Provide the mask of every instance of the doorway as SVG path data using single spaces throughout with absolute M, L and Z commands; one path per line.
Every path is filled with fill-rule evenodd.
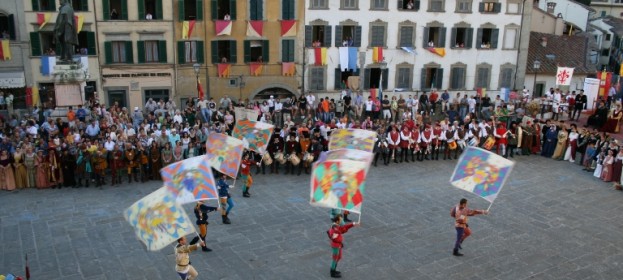
M 126 90 L 108 90 L 108 105 L 111 106 L 117 102 L 120 108 L 126 107 L 127 109 L 127 94 Z
M 537 82 L 535 87 L 535 91 L 534 92 L 533 97 L 542 97 L 545 87 L 545 83 L 541 82 Z

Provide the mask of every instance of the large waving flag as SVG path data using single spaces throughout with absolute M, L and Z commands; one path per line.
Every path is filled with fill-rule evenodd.
M 218 65 L 217 63 L 218 76 L 226 78 L 230 76 L 231 65 L 227 63 L 219 63 Z
M 9 40 L 0 40 L 0 60 L 10 60 L 12 56 L 11 57 L 10 42 Z
M 182 28 L 182 39 L 187 39 L 191 37 L 193 32 L 196 21 L 195 20 L 191 20 L 189 21 L 183 21 Z
M 297 29 L 296 20 L 281 20 L 281 36 L 283 37 L 292 36 L 296 36 L 297 34 Z
M 211 167 L 228 176 L 234 178 L 237 176 L 239 167 L 241 162 L 242 154 L 244 149 L 243 145 L 243 141 L 225 134 L 217 133 L 210 133 L 206 142 L 206 156 L 208 163 Z
M 441 48 L 427 47 L 429 48 L 425 48 L 432 53 L 433 53 L 441 57 L 444 57 L 445 55 L 445 48 Z
M 247 30 L 246 35 L 249 37 L 262 37 L 263 35 L 263 25 L 264 21 L 258 20 L 254 20 L 252 21 L 248 21 L 247 26 Z
M 39 26 L 40 31 L 50 20 L 51 16 L 51 13 L 37 13 L 37 23 Z
M 328 150 L 349 149 L 354 149 L 363 151 L 372 152 L 376 141 L 377 136 L 376 132 L 367 130 L 359 129 L 339 129 L 333 131 L 330 136 Z
M 374 63 L 379 63 L 384 61 L 383 48 L 384 47 L 373 47 L 373 52 L 372 59 Z
M 197 156 L 168 165 L 160 170 L 164 185 L 177 199 L 180 204 L 188 203 L 201 200 L 218 199 L 218 195 L 215 180 L 212 172 L 212 168 L 209 163 L 206 156 Z
M 327 64 L 327 48 L 324 47 L 314 48 L 315 60 L 315 65 L 318 66 L 322 66 Z
M 81 32 L 84 22 L 84 15 L 75 15 L 74 17 L 74 21 L 76 29 L 76 32 L 79 33 Z
M 369 166 L 372 160 L 373 154 L 365 151 L 343 149 L 328 152 L 318 161 L 313 166 L 311 181 L 310 200 L 311 205 L 336 209 L 342 209 L 357 213 L 361 213 L 361 209 L 364 198 L 365 180 Z
M 182 207 L 176 201 L 175 197 L 163 187 L 146 196 L 135 203 L 124 211 L 124 217 L 134 229 L 137 236 L 147 247 L 148 250 L 153 251 L 161 249 L 176 241 L 177 239 L 189 234 L 195 232 L 194 226 Z
M 263 63 L 253 62 L 252 61 L 249 65 L 250 73 L 251 76 L 258 76 L 262 74 L 263 68 Z
M 295 63 L 293 62 L 282 62 L 282 75 L 285 76 L 294 76 L 295 72 Z
M 262 122 L 255 121 L 249 120 L 237 120 L 233 131 L 232 136 L 238 139 L 242 140 L 245 148 L 251 150 L 258 152 L 262 154 L 266 152 L 267 146 L 274 129 L 273 125 Z
M 218 20 L 215 22 L 216 36 L 227 35 L 231 35 L 232 27 L 232 21 L 228 20 Z
M 469 146 L 463 153 L 449 182 L 454 186 L 465 191 L 471 192 L 492 203 L 496 199 L 506 180 L 510 174 L 514 165 L 514 162 L 488 151 L 478 148 Z

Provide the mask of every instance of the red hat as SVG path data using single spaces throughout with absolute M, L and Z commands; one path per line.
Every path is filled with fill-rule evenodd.
M 426 129 L 430 129 L 431 127 L 431 125 L 430 124 L 426 124 L 425 127 Z

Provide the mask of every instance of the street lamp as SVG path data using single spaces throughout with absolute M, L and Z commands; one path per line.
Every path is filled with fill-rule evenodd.
M 533 91 L 533 98 L 537 97 L 536 94 L 536 85 L 537 73 L 540 68 L 541 64 L 542 63 L 538 60 L 535 60 L 533 63 L 534 76 Z
M 199 78 L 200 68 L 200 64 L 196 63 L 194 64 L 193 65 L 193 69 L 196 75 L 196 84 L 197 96 L 200 101 L 202 98 L 199 88 Z

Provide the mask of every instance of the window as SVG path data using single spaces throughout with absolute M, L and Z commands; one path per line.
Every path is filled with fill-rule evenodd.
M 166 41 L 161 41 L 151 40 L 149 41 L 137 41 L 138 59 L 138 63 L 167 63 Z M 194 57 L 196 58 L 196 52 Z M 196 49 L 196 43 L 195 46 Z
M 282 19 L 284 20 L 288 20 L 295 19 L 295 4 L 294 0 L 282 0 L 282 7 L 281 5 L 282 11 Z
M 56 11 L 56 0 L 32 0 L 32 5 L 33 11 Z
M 479 28 L 478 31 L 476 43 L 476 48 L 479 49 L 496 49 L 497 47 L 499 33 L 499 29 L 491 28 Z
M 312 90 L 325 90 L 325 69 L 322 67 L 311 67 L 310 70 L 310 85 L 309 89 Z
M 339 25 L 335 27 L 336 32 L 335 37 L 335 47 L 347 46 L 360 47 L 361 45 L 361 33 L 362 27 L 354 25 Z M 353 22 L 348 22 L 348 24 L 355 23 Z
M 162 0 L 138 0 L 138 20 L 163 20 L 162 5 Z
M 15 22 L 14 15 L 12 14 L 10 15 L 0 14 L 0 32 L 2 32 L 2 39 L 7 39 L 14 40 L 16 39 L 15 26 Z
M 507 14 L 520 14 L 521 12 L 521 4 L 519 1 L 513 0 L 508 0 L 507 4 L 506 5 L 506 10 Z
M 610 50 L 608 49 L 602 49 L 601 54 L 601 56 L 609 56 L 609 54 Z
M 605 39 L 606 41 L 610 41 L 611 39 L 611 34 L 606 34 Z
M 195 20 L 199 20 L 199 21 L 203 20 L 203 0 L 178 0 L 178 17 L 180 21 Z M 214 3 L 212 1 L 213 6 L 211 7 L 214 9 Z M 212 13 L 216 12 L 213 9 Z
M 446 28 L 437 26 L 424 27 L 423 46 L 424 48 L 433 47 L 444 48 L 445 46 Z
M 79 44 L 77 47 L 77 53 L 81 55 L 96 55 L 96 46 L 95 33 L 93 32 L 85 31 L 81 31 L 78 35 L 78 40 Z
M 130 41 L 113 41 L 111 42 L 104 42 L 106 58 L 106 64 L 117 63 L 133 63 L 132 42 Z
M 399 47 L 414 47 L 415 37 L 415 25 L 401 25 L 399 31 Z
M 466 67 L 464 64 L 459 64 L 451 66 L 450 83 L 450 85 L 449 89 L 454 90 L 463 90 L 467 87 L 465 87 Z
M 347 82 L 349 77 L 352 76 L 359 76 L 359 70 L 355 71 L 352 69 L 339 69 L 343 67 L 340 64 L 340 67 L 336 68 L 335 69 L 334 84 L 334 88 L 335 90 L 342 89 L 346 89 L 347 87 Z
M 381 76 L 382 78 L 382 88 L 387 90 L 388 86 L 388 77 L 389 69 L 383 69 L 377 67 L 373 68 L 366 68 L 364 71 L 364 83 L 363 88 L 365 89 L 376 88 L 380 88 Z
M 182 64 L 191 63 L 197 63 L 201 64 L 204 63 L 204 41 L 178 41 L 178 63 Z M 166 43 L 165 45 L 162 47 L 166 47 Z M 162 50 L 166 52 L 166 49 Z
M 398 10 L 405 11 L 416 11 L 420 9 L 420 1 L 418 0 L 417 1 L 411 0 L 398 0 Z
M 254 62 L 258 62 L 263 63 L 269 61 L 269 40 L 244 40 L 244 63 Z
M 513 81 L 514 67 L 511 65 L 507 66 L 505 66 L 501 68 L 500 73 L 499 88 L 506 88 L 511 89 L 513 88 L 512 81 Z
M 236 0 L 211 0 L 211 19 L 214 20 L 226 20 L 224 19 L 235 20 L 236 18 Z M 197 0 L 198 3 L 202 0 Z
M 60 54 L 60 45 L 55 44 L 54 32 L 49 31 L 42 31 L 38 32 L 32 32 L 31 35 L 34 33 L 36 38 L 36 39 L 31 36 L 31 41 L 31 45 L 34 45 L 39 41 L 39 55 L 43 54 L 44 55 L 53 55 Z M 35 56 L 34 46 L 33 47 L 33 56 Z M 32 41 L 33 38 L 36 41 Z
M 282 40 L 282 54 L 281 61 L 284 62 L 294 62 L 295 54 L 295 40 L 289 39 L 284 39 L 286 40 Z
M 471 13 L 472 11 L 472 0 L 458 0 L 457 3 L 455 12 L 460 13 Z
M 341 9 L 358 9 L 358 0 L 340 0 L 341 2 Z
M 237 45 L 235 40 L 216 40 L 211 42 L 211 55 L 213 64 L 224 63 L 237 63 L 237 52 L 236 54 L 237 49 L 236 47 Z
M 310 9 L 328 9 L 328 1 L 330 0 L 310 0 Z
M 513 25 L 505 27 L 504 41 L 503 45 L 503 49 L 517 49 L 518 45 L 518 40 L 517 40 L 519 32 L 519 26 Z
M 451 48 L 460 48 L 469 49 L 472 47 L 473 29 L 467 26 L 458 26 L 453 28 L 452 27 L 451 40 Z
M 496 7 L 498 3 L 490 2 L 483 2 L 479 3 L 479 12 L 485 13 L 489 13 L 500 12 L 498 11 L 500 10 L 496 11 Z
M 169 99 L 169 90 L 167 89 L 152 89 L 150 90 L 145 90 L 144 93 L 144 103 L 142 104 L 146 104 L 149 100 L 150 98 L 157 102 L 162 99 L 163 101 L 167 102 Z
M 429 7 L 428 12 L 444 12 L 445 0 L 429 0 Z
M 105 20 L 128 20 L 127 5 L 127 0 L 102 0 L 103 12 L 103 16 Z
M 439 66 L 433 64 L 422 69 L 421 78 L 421 86 L 420 84 L 421 90 L 439 89 L 443 87 L 443 69 Z
M 381 24 L 371 23 L 370 26 L 370 47 L 385 47 L 386 43 L 385 44 L 386 34 L 386 24 Z
M 489 88 L 490 80 L 491 66 L 487 64 L 480 64 L 482 65 L 478 65 L 476 69 L 476 73 L 475 88 Z
M 371 5 L 370 9 L 373 10 L 386 10 L 387 8 L 387 0 L 371 0 Z
M 305 35 L 306 47 L 327 47 L 331 45 L 331 25 L 309 25 L 305 27 Z
M 396 88 L 407 89 L 412 89 L 412 66 L 406 67 L 402 66 L 404 67 L 399 67 L 397 68 L 396 77 Z
M 264 1 L 262 0 L 249 0 L 249 10 L 250 8 L 249 15 L 249 19 L 252 20 L 263 20 L 264 18 L 264 11 L 263 13 L 264 5 Z
M 73 0 L 72 3 L 72 7 L 74 11 L 88 11 L 88 0 Z

